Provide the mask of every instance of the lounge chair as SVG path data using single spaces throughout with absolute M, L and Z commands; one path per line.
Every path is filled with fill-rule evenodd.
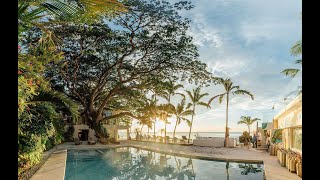
M 75 145 L 80 145 L 81 143 L 79 139 L 80 138 L 74 138 Z
M 185 142 L 186 140 L 188 143 L 188 138 L 186 136 L 182 136 L 182 137 L 181 141 Z
M 178 138 L 176 137 L 175 137 L 172 139 L 174 143 L 178 142 Z
M 89 138 L 88 143 L 89 145 L 93 145 L 96 144 L 96 140 L 95 142 L 92 138 Z
M 166 142 L 170 142 L 170 140 L 173 140 L 169 137 L 171 136 L 166 136 L 165 140 Z

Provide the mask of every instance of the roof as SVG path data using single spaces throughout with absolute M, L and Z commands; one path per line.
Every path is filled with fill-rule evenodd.
M 289 110 L 291 110 L 291 109 L 301 105 L 302 101 L 302 94 L 299 95 L 295 98 L 287 105 L 275 116 L 274 115 L 274 119 L 278 119 L 282 116 L 286 115 Z

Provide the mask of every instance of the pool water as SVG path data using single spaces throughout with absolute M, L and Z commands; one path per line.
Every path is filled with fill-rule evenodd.
M 121 148 L 100 149 L 92 150 L 68 150 L 67 155 L 66 169 L 65 176 L 65 180 L 139 180 L 141 179 L 162 180 L 172 179 L 183 180 L 263 180 L 263 164 L 253 163 L 238 163 L 197 159 L 168 155 L 139 149 L 130 147 L 123 147 Z

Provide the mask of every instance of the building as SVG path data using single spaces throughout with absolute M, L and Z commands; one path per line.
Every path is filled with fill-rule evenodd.
M 128 124 L 124 123 L 118 119 L 110 119 L 109 121 L 103 124 L 103 125 L 107 130 L 110 135 L 110 138 L 114 138 L 116 141 L 119 140 L 127 140 L 129 136 L 129 128 Z M 81 142 L 82 141 L 87 141 L 90 139 L 95 140 L 96 142 L 97 139 L 95 135 L 95 131 L 88 126 L 88 125 L 81 123 L 79 124 L 77 124 L 73 125 L 74 129 L 73 139 L 74 138 L 79 138 Z M 103 114 L 106 116 L 111 116 L 112 114 L 116 114 L 120 112 L 113 111 L 115 112 L 107 111 Z
M 273 122 L 274 128 L 282 131 L 282 147 L 287 149 L 291 149 L 293 151 L 300 152 L 298 153 L 302 154 L 302 94 L 301 94 L 294 99 L 283 109 L 273 118 Z

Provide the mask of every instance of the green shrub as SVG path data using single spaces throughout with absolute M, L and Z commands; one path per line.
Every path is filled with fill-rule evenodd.
M 242 135 L 239 137 L 239 142 L 241 143 L 245 143 L 246 145 L 249 141 L 250 143 L 252 139 L 252 135 L 251 137 L 247 131 L 244 131 Z
M 73 141 L 73 136 L 75 129 L 74 131 L 74 126 L 72 125 L 70 125 L 67 130 L 64 134 L 64 140 L 67 141 Z

